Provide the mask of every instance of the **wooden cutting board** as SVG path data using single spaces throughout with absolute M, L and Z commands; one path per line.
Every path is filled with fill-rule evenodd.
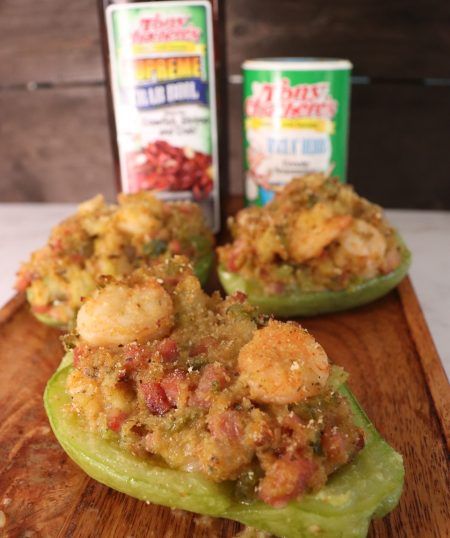
M 17 296 L 0 311 L 0 509 L 4 515 L 0 514 L 0 536 L 7 538 L 99 537 L 138 538 L 195 538 L 232 537 L 239 531 L 240 525 L 231 521 L 198 517 L 189 513 L 146 504 L 116 492 L 90 479 L 67 457 L 54 438 L 43 410 L 42 395 L 46 382 L 60 361 L 63 352 L 59 340 L 60 333 L 37 322 L 31 315 L 22 297 Z M 406 475 L 404 492 L 398 507 L 390 516 L 372 523 L 370 537 L 441 538 L 450 535 L 448 468 L 450 393 L 448 383 L 410 282 L 407 278 L 396 291 L 371 305 L 347 312 L 302 321 L 325 348 L 332 360 L 341 365 L 350 373 L 350 386 L 382 435 L 404 456 Z

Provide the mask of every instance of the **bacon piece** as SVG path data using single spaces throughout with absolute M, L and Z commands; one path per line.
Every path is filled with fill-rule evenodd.
M 322 448 L 327 458 L 332 462 L 341 465 L 347 463 L 353 452 L 353 446 L 351 446 L 351 442 L 345 436 L 336 426 L 332 427 L 327 426 L 322 434 L 321 442 Z M 361 445 L 361 437 L 358 435 L 357 445 Z M 362 437 L 362 448 L 364 445 L 364 437 Z
M 15 289 L 18 291 L 25 291 L 33 281 L 33 276 L 31 272 L 27 271 L 23 271 L 17 275 L 17 279 L 15 283 Z
M 178 277 L 165 277 L 164 280 L 165 284 L 169 286 L 176 287 L 180 281 L 180 278 Z
M 87 351 L 87 347 L 83 345 L 77 345 L 73 350 L 73 364 L 75 368 L 79 368 L 80 365 L 86 355 Z
M 360 429 L 359 432 L 357 441 L 355 447 L 357 451 L 359 451 L 363 449 L 365 445 L 365 438 L 364 433 L 362 429 Z
M 243 436 L 244 428 L 241 415 L 238 411 L 229 409 L 219 414 L 213 415 L 208 418 L 208 426 L 212 436 L 217 439 L 231 442 L 235 442 Z
M 279 281 L 275 281 L 270 283 L 266 286 L 269 292 L 275 295 L 279 294 L 283 294 L 286 288 L 286 287 L 285 283 Z
M 206 345 L 206 344 L 200 342 L 192 346 L 189 352 L 189 357 L 195 357 L 206 353 L 208 349 Z
M 182 246 L 179 240 L 174 239 L 169 242 L 168 247 L 171 253 L 172 252 L 174 254 L 180 254 L 182 251 Z
M 63 242 L 62 242 L 61 238 L 54 238 L 50 240 L 49 245 L 51 249 L 53 252 L 58 254 L 63 252 L 64 248 Z
M 215 338 L 209 336 L 200 340 L 195 344 L 191 348 L 189 352 L 189 357 L 195 357 L 199 355 L 207 353 L 208 350 L 218 344 Z
M 116 410 L 115 410 L 108 416 L 107 421 L 107 427 L 113 431 L 118 432 L 120 429 L 124 421 L 125 421 L 128 416 L 128 414 L 122 411 Z
M 309 433 L 302 420 L 292 412 L 284 417 L 281 423 L 282 432 L 285 436 L 289 436 L 291 443 L 294 443 L 298 446 L 304 446 L 308 443 Z
M 127 373 L 135 370 L 150 360 L 151 356 L 151 352 L 147 346 L 143 345 L 134 342 L 124 346 L 123 350 L 124 362 L 123 367 Z
M 179 350 L 177 344 L 173 339 L 167 338 L 162 341 L 158 346 L 158 350 L 164 362 L 170 362 L 175 361 L 179 354 Z
M 247 296 L 244 292 L 240 291 L 237 291 L 230 297 L 234 299 L 239 303 L 243 303 L 246 301 L 247 297 Z
M 231 251 L 227 260 L 226 259 L 227 269 L 232 272 L 236 272 L 240 269 L 240 264 L 237 263 L 237 259 L 238 257 L 235 253 L 234 251 Z
M 78 264 L 82 264 L 85 260 L 85 256 L 79 253 L 74 253 L 69 256 L 71 261 L 74 263 Z
M 46 313 L 50 311 L 51 309 L 51 305 L 46 304 L 48 305 L 33 305 L 31 309 L 32 309 L 33 312 L 38 313 Z
M 140 389 L 142 392 L 147 407 L 152 414 L 161 416 L 167 412 L 171 409 L 171 405 L 163 388 L 160 383 L 155 382 L 143 383 L 145 384 L 140 385 Z
M 185 372 L 179 370 L 175 370 L 164 377 L 161 381 L 161 385 L 165 393 L 168 400 L 173 407 L 178 407 L 181 402 L 183 393 L 188 389 L 188 381 Z
M 215 393 L 224 389 L 229 384 L 230 379 L 224 366 L 218 363 L 213 363 L 205 366 L 203 370 L 197 387 L 191 401 L 192 405 L 205 408 L 209 408 L 212 398 Z
M 277 432 L 272 429 L 267 419 L 260 419 L 252 423 L 250 431 L 251 438 L 256 447 L 261 447 L 265 445 L 270 446 L 274 439 Z
M 245 260 L 245 253 L 246 245 L 245 241 L 240 240 L 236 240 L 233 245 L 231 249 L 229 250 L 226 262 L 227 269 L 232 272 L 237 272 L 242 266 Z
M 280 508 L 286 505 L 290 501 L 306 491 L 309 483 L 317 468 L 315 463 L 311 460 L 306 459 L 295 453 L 293 454 L 286 454 L 279 458 L 268 468 L 264 477 L 260 482 L 258 489 L 258 496 L 266 503 L 276 508 Z

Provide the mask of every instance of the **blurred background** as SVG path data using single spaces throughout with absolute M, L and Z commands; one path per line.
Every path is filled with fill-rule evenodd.
M 450 209 L 450 2 L 442 0 L 393 0 L 389 2 L 354 0 L 226 0 L 223 4 L 227 63 L 221 80 L 228 97 L 229 191 L 237 194 L 243 191 L 241 137 L 241 87 L 240 66 L 244 59 L 265 56 L 321 56 L 349 58 L 353 63 L 348 179 L 361 194 L 387 207 Z M 65 2 L 58 0 L 3 0 L 0 4 L 0 113 L 0 201 L 25 202 L 73 202 L 82 200 L 101 191 L 112 198 L 115 188 L 106 106 L 104 74 L 102 65 L 96 1 L 92 0 Z

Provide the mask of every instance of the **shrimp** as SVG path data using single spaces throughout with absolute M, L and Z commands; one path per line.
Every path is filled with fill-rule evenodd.
M 286 249 L 282 243 L 281 239 L 274 226 L 269 226 L 260 232 L 254 243 L 254 247 L 261 264 L 270 263 L 278 256 L 282 259 L 287 259 L 288 257 Z
M 367 278 L 375 277 L 385 258 L 387 247 L 386 239 L 378 229 L 364 220 L 359 219 L 355 219 L 351 226 L 343 232 L 339 239 L 339 245 L 335 254 L 335 260 L 337 265 L 344 267 L 347 265 L 358 265 L 359 273 Z
M 329 375 L 330 367 L 327 356 L 324 350 L 308 332 L 295 323 L 284 323 L 271 320 L 266 327 L 256 332 L 251 340 L 241 350 L 238 357 L 238 367 L 242 380 L 248 384 L 251 399 L 260 403 L 266 403 L 285 404 L 294 403 L 319 394 L 325 385 Z
M 153 277 L 148 277 L 144 280 L 138 281 L 131 285 L 125 281 L 109 283 L 105 288 L 96 291 L 82 306 L 78 313 L 77 320 L 77 330 L 82 340 L 91 345 L 97 346 L 126 344 L 135 341 L 145 342 L 149 340 L 163 338 L 169 334 L 174 324 L 174 310 L 171 297 Z
M 103 195 L 99 194 L 85 201 L 78 206 L 77 211 L 78 215 L 85 215 L 94 214 L 99 211 L 103 210 L 105 207 L 105 200 Z
M 79 205 L 77 211 L 77 224 L 90 236 L 101 236 L 108 230 L 108 226 L 112 212 L 115 210 L 115 206 L 108 206 L 105 202 L 103 195 L 98 195 Z
M 333 215 L 331 208 L 323 203 L 317 203 L 313 208 L 300 213 L 297 218 L 294 227 L 294 232 L 291 237 L 289 243 L 289 250 L 290 254 L 295 261 L 302 263 L 312 258 L 316 258 L 322 254 L 324 248 L 339 237 L 344 230 L 349 227 L 353 219 L 350 215 Z
M 162 202 L 149 194 L 144 193 L 140 193 L 136 195 L 119 195 L 119 201 L 120 205 L 115 216 L 115 220 L 119 230 L 127 234 L 134 235 L 144 235 L 153 236 L 161 229 L 164 210 Z

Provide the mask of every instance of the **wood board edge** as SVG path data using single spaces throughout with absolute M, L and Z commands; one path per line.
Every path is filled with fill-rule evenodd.
M 398 289 L 400 299 L 408 326 L 419 356 L 424 374 L 442 429 L 449 451 L 450 449 L 450 386 L 446 374 L 426 320 L 413 286 L 409 275 L 399 284 Z
M 10 320 L 19 309 L 24 305 L 26 300 L 25 293 L 21 292 L 15 295 L 7 302 L 1 307 L 0 312 L 0 326 Z

